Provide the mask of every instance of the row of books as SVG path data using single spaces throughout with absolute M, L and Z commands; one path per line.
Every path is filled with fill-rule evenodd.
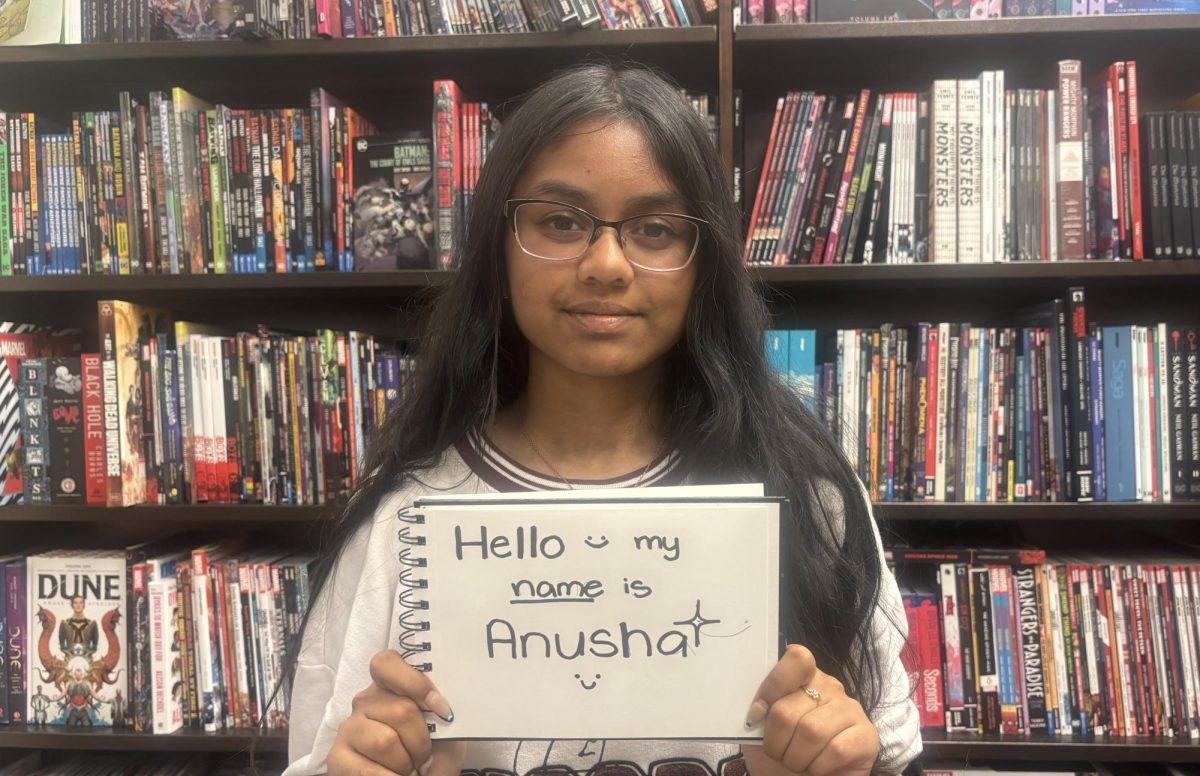
M 437 0 L 40 0 L 0 8 L 0 46 L 63 43 L 127 43 L 168 40 L 357 38 L 442 34 L 496 33 L 585 29 L 624 29 L 658 27 L 680 27 L 716 23 L 716 0 Z
M 983 327 L 953 323 L 838 330 L 822 337 L 826 359 L 816 358 L 817 332 L 808 330 L 766 332 L 767 356 L 823 418 L 875 501 L 1021 502 L 1064 501 L 1164 502 L 1200 499 L 1200 328 L 1196 325 L 1088 326 L 1083 288 L 1072 288 L 1068 297 L 1022 312 L 1019 327 Z
M 1187 112 L 1139 116 L 1137 64 L 1118 61 L 1085 83 L 1077 59 L 1058 63 L 1058 89 L 1006 89 L 1004 71 L 985 71 L 978 78 L 934 81 L 931 93 L 874 93 L 869 89 L 843 97 L 796 91 L 778 99 L 747 235 L 746 260 L 749 264 L 952 263 L 1196 257 L 1200 236 L 1200 117 Z M 1143 201 L 1143 184 L 1151 189 L 1148 203 Z
M 24 723 L 31 726 L 117 727 L 145 733 L 171 733 L 186 726 L 211 731 L 232 728 L 286 728 L 290 702 L 285 669 L 298 641 L 300 625 L 308 606 L 311 556 L 249 546 L 237 538 L 199 545 L 185 536 L 131 546 L 122 551 L 60 551 L 0 557 L 0 625 L 4 630 L 5 669 L 0 672 L 0 723 Z
M 431 132 L 378 132 L 372 123 L 322 88 L 312 90 L 308 109 L 246 110 L 211 104 L 179 88 L 150 94 L 147 104 L 122 92 L 119 111 L 74 113 L 68 132 L 34 113 L 0 113 L 0 275 L 273 273 L 453 268 L 480 172 L 501 125 L 486 102 L 466 101 L 454 80 L 434 81 Z M 681 92 L 681 97 L 703 117 L 716 144 L 716 103 L 703 93 Z
M 908 647 L 901 655 L 916 691 L 923 730 L 1019 734 L 1144 736 L 1194 739 L 1200 737 L 1200 651 L 1200 622 L 1194 602 L 1200 594 L 1200 566 L 1194 558 L 1162 554 L 1132 558 L 1051 556 L 1040 550 L 972 550 L 894 549 L 890 550 L 909 625 Z
M 370 334 L 322 330 L 311 336 L 282 335 L 262 327 L 250 333 L 171 319 L 166 312 L 117 300 L 99 301 L 100 352 L 79 354 L 77 346 L 53 346 L 42 331 L 0 333 L 0 348 L 8 354 L 0 365 L 0 458 L 0 503 L 85 504 L 114 507 L 144 504 L 248 503 L 311 505 L 324 503 L 347 493 L 357 481 L 371 434 L 404 399 L 412 358 L 384 350 Z
M 990 19 L 1024 17 L 1119 15 L 1142 14 L 1176 14 L 1200 12 L 1200 3 L 1195 0 L 810 0 L 742 0 L 734 6 L 738 24 L 779 24 L 811 22 L 864 22 L 877 21 Z

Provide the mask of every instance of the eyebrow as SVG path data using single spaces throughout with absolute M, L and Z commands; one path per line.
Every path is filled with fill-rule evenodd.
M 529 198 L 561 197 L 573 204 L 590 204 L 591 198 L 587 192 L 580 188 L 559 180 L 549 179 L 540 181 L 531 189 Z M 636 196 L 626 201 L 625 206 L 631 210 L 654 210 L 670 212 L 683 212 L 685 208 L 683 199 L 677 194 L 667 191 L 661 191 Z

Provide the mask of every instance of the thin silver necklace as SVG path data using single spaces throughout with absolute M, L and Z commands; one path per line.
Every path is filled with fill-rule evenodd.
M 548 467 L 551 472 L 561 480 L 568 490 L 576 490 L 571 482 L 561 474 L 558 470 L 539 449 L 536 444 L 526 430 L 524 417 L 522 417 L 520 427 L 521 432 L 524 438 L 541 461 Z M 651 465 L 657 460 L 662 449 L 661 445 L 659 449 L 655 454 L 643 468 L 633 487 L 639 487 L 646 475 Z

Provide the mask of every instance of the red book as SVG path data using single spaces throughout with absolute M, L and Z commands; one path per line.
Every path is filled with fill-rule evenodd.
M 932 596 L 923 596 L 916 611 L 919 624 L 920 682 L 918 692 L 922 728 L 945 730 L 945 702 L 942 675 L 941 647 L 942 641 L 941 618 L 936 598 Z
M 929 501 L 936 500 L 936 479 L 937 467 L 936 454 L 938 433 L 937 426 L 939 408 L 938 397 L 940 330 L 938 324 L 930 324 L 928 331 L 928 342 L 926 358 L 927 366 L 925 421 L 925 476 L 926 480 L 925 499 Z
M 454 268 L 457 246 L 457 233 L 461 219 L 462 155 L 460 132 L 461 95 L 458 85 L 453 80 L 438 80 L 433 83 L 434 102 L 433 123 L 435 178 L 435 187 L 437 206 L 437 232 L 438 266 L 443 269 Z
M 753 241 L 761 225 L 759 217 L 762 202 L 767 181 L 767 165 L 764 164 L 751 213 L 749 230 L 746 237 L 743 260 L 749 264 Z M 774 150 L 779 127 L 784 109 L 785 100 L 781 97 L 777 101 L 775 114 L 764 158 L 767 161 L 771 160 Z
M 1141 167 L 1139 109 L 1139 99 L 1136 62 L 1129 61 L 1125 63 L 1126 70 L 1127 92 L 1128 136 L 1127 141 L 1129 152 L 1129 184 L 1130 188 L 1132 256 L 1136 260 L 1145 259 L 1143 218 L 1141 194 Z
M 336 0 L 315 0 L 316 31 L 319 36 L 332 38 L 341 37 L 340 3 Z
M 96 353 L 86 353 L 81 355 L 83 390 L 86 502 L 90 505 L 107 505 L 107 484 L 105 466 L 105 442 L 102 369 L 100 356 Z

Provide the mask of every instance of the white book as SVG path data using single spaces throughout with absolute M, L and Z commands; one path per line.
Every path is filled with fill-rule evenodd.
M 1132 380 L 1132 390 L 1134 455 L 1135 489 L 1137 501 L 1151 501 L 1146 474 L 1145 449 L 1143 438 L 1145 432 L 1146 400 L 1144 385 L 1144 364 L 1145 343 L 1142 337 L 1143 327 L 1134 325 L 1129 327 L 1130 331 Z
M 915 200 L 916 115 L 916 93 L 909 93 L 904 95 L 903 130 L 903 155 L 901 166 L 901 178 L 902 186 L 900 204 L 901 220 L 899 224 L 897 237 L 900 244 L 900 255 L 904 263 L 914 263 L 914 243 L 913 239 Z
M 1047 186 L 1046 208 L 1043 218 L 1047 228 L 1048 261 L 1059 261 L 1059 220 L 1058 201 L 1059 185 L 1061 181 L 1059 173 L 1057 94 L 1056 90 L 1048 90 L 1046 94 L 1046 132 L 1045 143 L 1048 150 L 1044 157 Z
M 227 678 L 227 682 L 235 686 L 239 702 L 239 717 L 236 723 L 243 726 L 253 726 L 249 707 L 250 689 L 251 683 L 248 672 L 249 662 L 246 650 L 246 633 L 241 611 L 241 591 L 235 563 L 225 563 L 225 583 L 229 606 L 234 664 L 231 668 L 233 676 Z
M 1159 460 L 1159 471 L 1163 503 L 1169 503 L 1172 499 L 1171 491 L 1172 465 L 1170 422 L 1169 362 L 1167 349 L 1168 335 L 1166 323 L 1160 321 L 1157 325 L 1156 340 L 1158 369 L 1156 376 L 1158 383 L 1158 398 L 1157 404 L 1159 436 L 1158 440 Z
M 207 362 L 206 384 L 205 388 L 208 402 L 208 418 L 210 426 L 210 464 L 214 476 L 218 481 L 217 492 L 222 498 L 228 491 L 228 483 L 220 483 L 219 480 L 225 473 L 228 456 L 226 434 L 226 419 L 224 395 L 224 371 L 221 350 L 221 338 L 214 336 L 205 337 L 205 350 Z
M 958 263 L 976 263 L 980 262 L 982 205 L 981 150 L 981 99 L 979 78 L 959 80 L 957 88 L 958 111 L 957 116 L 958 208 L 957 213 Z
M 937 263 L 949 263 L 957 261 L 957 83 L 953 80 L 939 80 L 934 82 L 931 103 L 931 141 L 933 145 L 931 156 L 931 250 L 932 260 Z
M 652 500 L 643 496 L 626 500 L 457 500 L 445 497 L 421 499 L 397 518 L 404 549 L 389 644 L 409 651 L 408 660 L 425 672 L 454 706 L 453 721 L 426 715 L 433 739 L 618 738 L 761 740 L 764 726 L 745 727 L 746 702 L 779 658 L 780 644 L 780 500 L 749 497 Z M 714 563 L 737 573 L 714 576 Z M 526 699 L 514 713 L 510 698 Z
M 205 388 L 206 382 L 207 362 L 203 345 L 204 335 L 193 334 L 189 336 L 187 357 L 190 361 L 189 410 L 192 415 L 192 425 L 194 441 L 193 454 L 195 475 L 193 485 L 193 501 L 207 501 L 209 480 L 209 450 L 212 445 L 210 436 L 211 432 L 207 395 Z
M 24 662 L 26 689 L 26 719 L 32 724 L 75 727 L 112 727 L 118 707 L 126 708 L 130 694 L 128 678 L 128 610 L 125 557 L 121 552 L 61 551 L 29 556 L 25 561 L 26 587 L 25 613 L 10 612 L 10 626 L 18 629 L 23 613 L 29 651 Z
M 960 346 L 967 348 L 966 403 L 966 416 L 965 443 L 963 447 L 965 453 L 964 460 L 960 462 L 963 473 L 962 480 L 964 484 L 963 491 L 960 495 L 960 500 L 964 502 L 975 502 L 975 444 L 977 424 L 978 382 L 976 378 L 978 372 L 978 329 L 973 326 Z
M 948 384 L 950 323 L 938 323 L 938 346 L 937 359 L 938 363 L 937 402 L 938 410 L 936 419 L 935 474 L 936 478 L 935 493 L 935 500 L 943 503 L 946 499 L 946 469 L 948 396 L 949 382 Z
M 1052 700 L 1056 706 L 1058 723 L 1056 731 L 1057 735 L 1068 735 L 1071 730 L 1069 718 L 1070 701 L 1063 636 L 1059 591 L 1058 568 L 1052 564 L 1045 564 L 1050 635 L 1052 642 L 1057 697 Z
M 183 679 L 177 632 L 176 610 L 178 605 L 176 581 L 173 577 L 151 581 L 148 586 L 150 617 L 151 686 L 152 692 L 153 729 L 154 734 L 171 733 L 181 728 L 183 723 L 182 685 Z
M 264 503 L 271 504 L 275 502 L 276 490 L 274 448 L 273 442 L 275 430 L 273 414 L 266 411 L 267 406 L 275 406 L 274 397 L 275 391 L 271 375 L 269 350 L 263 346 L 268 342 L 257 337 L 252 337 L 248 343 L 254 365 L 255 377 L 257 383 L 256 404 L 257 411 L 255 417 L 259 427 L 258 449 L 261 465 L 262 498 Z M 319 479 L 319 487 L 323 492 L 323 477 Z M 316 456 L 318 463 L 323 456 Z
M 940 591 L 942 600 L 943 628 L 943 646 L 946 696 L 944 704 L 946 731 L 963 729 L 952 723 L 952 711 L 958 711 L 961 717 L 964 707 L 960 628 L 958 618 L 957 583 L 954 563 L 941 563 L 939 567 Z
M 982 107 L 981 115 L 982 161 L 981 261 L 989 263 L 996 261 L 994 234 L 997 203 L 995 164 L 995 142 L 996 138 L 994 128 L 996 119 L 995 104 L 995 75 L 993 71 L 984 71 L 980 75 Z
M 1197 685 L 1196 668 L 1197 656 L 1193 627 L 1180 628 L 1181 657 L 1184 669 L 1184 686 L 1185 714 L 1191 718 L 1197 717 L 1199 710 L 1196 693 Z M 1177 567 L 1171 569 L 1174 595 L 1173 605 L 1175 611 L 1190 619 L 1195 616 L 1187 589 L 1186 571 Z M 1193 728 L 1189 735 L 1194 738 L 1200 736 L 1200 730 Z M 1126 674 L 1125 680 L 1130 679 Z

